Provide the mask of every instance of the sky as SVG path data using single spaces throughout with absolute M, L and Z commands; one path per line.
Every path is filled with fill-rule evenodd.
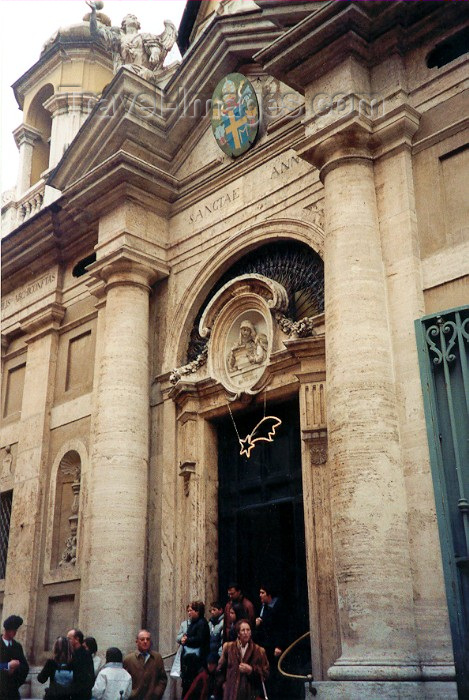
M 0 187 L 2 192 L 9 189 L 15 185 L 18 165 L 18 151 L 11 132 L 22 122 L 22 113 L 19 109 L 10 86 L 30 68 L 39 59 L 42 46 L 57 28 L 80 22 L 89 9 L 83 0 L 0 0 L 1 94 L 1 164 Z M 185 4 L 185 0 L 105 0 L 102 12 L 109 16 L 113 25 L 119 25 L 123 17 L 130 12 L 136 15 L 140 21 L 142 31 L 159 34 L 164 30 L 163 19 L 171 19 L 178 28 Z M 176 45 L 164 62 L 168 64 L 180 58 L 179 52 Z

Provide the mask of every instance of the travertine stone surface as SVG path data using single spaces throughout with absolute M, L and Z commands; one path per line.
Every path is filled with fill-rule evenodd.
M 149 389 L 148 361 L 149 281 L 154 277 L 154 271 L 129 261 L 120 261 L 106 267 L 106 319 L 97 388 L 97 412 L 92 439 L 88 502 L 86 515 L 87 523 L 86 573 L 83 578 L 81 591 L 80 624 L 86 629 L 93 629 L 97 620 L 106 643 L 130 648 L 137 629 L 141 626 L 146 554 L 148 462 L 149 448 L 148 417 Z
M 26 652 L 30 654 L 34 636 L 34 623 L 37 600 L 35 593 L 37 582 L 39 559 L 37 555 L 41 543 L 42 496 L 45 480 L 45 467 L 47 462 L 49 445 L 47 437 L 49 431 L 50 413 L 53 398 L 58 340 L 58 327 L 63 314 L 63 307 L 52 304 L 49 308 L 30 318 L 24 329 L 29 333 L 26 368 L 21 409 L 21 427 L 16 454 L 14 498 L 11 513 L 9 546 L 14 554 L 8 561 L 8 574 L 6 581 L 3 608 L 4 617 L 14 613 L 22 616 L 26 623 L 22 628 L 19 637 L 25 645 Z
M 441 596 L 443 576 L 429 459 L 425 420 L 418 367 L 417 349 L 412 322 L 425 314 L 421 282 L 422 276 L 419 248 L 411 157 L 409 147 L 383 157 L 375 162 L 375 175 L 383 260 L 385 269 L 389 319 L 392 341 L 402 460 L 405 481 L 408 512 L 409 544 L 412 567 L 415 624 L 419 655 L 424 665 L 444 663 L 452 664 L 448 615 L 445 603 Z
M 326 354 L 329 455 L 331 466 L 331 503 L 343 654 L 329 671 L 330 678 L 339 679 L 386 677 L 398 679 L 414 678 L 417 671 L 404 484 L 400 455 L 397 408 L 393 377 L 391 346 L 387 317 L 385 282 L 380 243 L 373 166 L 366 150 L 366 135 L 359 131 L 360 148 L 348 148 L 345 159 L 339 145 L 357 137 L 357 131 L 341 134 L 338 148 L 332 143 L 322 145 L 323 151 L 326 223 L 325 228 Z

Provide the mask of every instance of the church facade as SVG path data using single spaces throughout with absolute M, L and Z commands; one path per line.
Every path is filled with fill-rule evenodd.
M 140 626 L 151 629 L 161 654 L 170 655 L 188 601 L 225 599 L 228 583 L 236 579 L 256 604 L 259 586 L 269 581 L 290 607 L 289 642 L 310 632 L 311 670 L 314 687 L 321 698 L 457 698 L 469 693 L 469 515 L 468 230 L 467 9 L 462 2 L 188 2 L 178 34 L 183 61 L 165 70 L 150 61 L 143 71 L 117 59 L 87 20 L 54 33 L 36 64 L 13 85 L 24 119 L 14 134 L 20 151 L 19 181 L 2 206 L 2 356 L 0 597 L 3 617 L 19 613 L 25 622 L 18 635 L 33 666 L 44 663 L 57 636 L 74 625 L 97 638 L 100 651 L 114 645 L 129 651 Z M 149 55 L 161 43 L 134 35 Z M 98 28 L 109 23 L 98 14 Z

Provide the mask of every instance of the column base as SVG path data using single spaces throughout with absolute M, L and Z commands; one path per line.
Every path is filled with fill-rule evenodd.
M 381 660 L 363 659 L 349 659 L 341 657 L 328 669 L 328 677 L 333 681 L 383 681 L 398 682 L 455 681 L 455 668 L 453 664 L 427 664 L 409 663 L 409 661 L 393 662 L 386 663 Z
M 312 686 L 317 692 L 315 697 L 319 700 L 382 700 L 388 698 L 394 700 L 398 698 L 402 700 L 458 700 L 458 695 L 455 681 L 415 682 L 404 682 L 400 681 L 392 682 L 366 681 L 313 681 Z M 305 684 L 305 699 L 310 700 L 314 697 L 309 688 L 309 684 Z

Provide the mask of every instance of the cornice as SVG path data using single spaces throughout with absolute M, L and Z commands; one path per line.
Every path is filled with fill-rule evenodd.
M 165 216 L 173 215 L 255 169 L 277 155 L 294 146 L 302 136 L 301 116 L 296 116 L 279 124 L 266 141 L 250 151 L 242 161 L 228 161 L 222 158 L 214 160 L 195 174 L 180 180 L 169 172 L 170 166 L 165 169 L 133 155 L 124 150 L 120 150 L 73 182 L 63 193 L 63 199 L 71 209 L 72 216 L 80 216 L 80 212 L 85 212 L 94 220 L 104 213 L 110 211 L 123 196 L 130 196 L 156 212 Z M 125 142 L 128 149 L 134 143 L 126 138 Z
M 373 65 L 383 60 L 393 52 L 403 54 L 418 46 L 433 33 L 455 25 L 458 19 L 462 19 L 467 10 L 464 2 L 449 3 L 441 1 L 417 3 L 400 0 L 393 2 L 337 2 L 333 0 L 321 5 L 318 9 L 252 57 L 268 72 L 299 91 L 304 91 L 306 83 L 317 78 L 349 56 L 354 56 L 367 65 Z
M 12 87 L 17 102 L 20 109 L 23 109 L 25 96 L 36 85 L 50 74 L 65 61 L 72 60 L 77 61 L 81 59 L 93 63 L 99 62 L 102 65 L 112 71 L 112 61 L 105 47 L 100 43 L 91 39 L 83 42 L 78 46 L 74 46 L 69 43 L 58 41 L 30 68 L 18 79 L 13 83 Z
M 124 284 L 145 285 L 150 286 L 159 280 L 169 276 L 170 268 L 167 263 L 158 257 L 158 249 L 156 255 L 133 248 L 128 245 L 122 245 L 117 249 L 105 255 L 87 268 L 90 275 L 94 280 L 103 280 L 106 284 L 106 291 L 111 285 Z
M 263 18 L 260 11 L 217 18 L 209 27 L 202 42 L 198 40 L 198 51 L 185 58 L 178 70 L 163 90 L 122 67 L 114 78 L 52 173 L 48 184 L 62 190 L 77 174 L 82 175 L 85 167 L 95 167 L 122 146 L 125 139 L 135 140 L 145 151 L 153 164 L 166 170 L 171 170 L 171 164 L 199 119 L 197 104 L 205 105 L 211 98 L 215 87 L 223 75 L 250 61 L 253 54 L 278 36 L 279 30 Z M 83 158 L 83 152 L 87 153 L 86 163 Z
M 2 255 L 1 259 L 2 275 L 2 291 L 4 295 L 17 286 L 17 277 L 22 278 L 26 269 L 31 276 L 39 274 L 53 265 L 73 257 L 88 245 L 93 246 L 97 235 L 89 219 L 81 212 L 77 213 L 63 208 L 65 199 L 61 198 L 40 211 L 32 218 L 23 223 L 2 239 Z M 68 232 L 73 231 L 73 236 Z
M 105 161 L 86 173 L 65 190 L 63 197 L 74 212 L 86 211 L 89 206 L 92 210 L 94 219 L 107 212 L 132 189 L 135 195 L 140 191 L 144 196 L 149 207 L 163 214 L 169 214 L 168 205 L 176 199 L 178 192 L 178 180 L 161 168 L 157 167 L 120 149 Z

